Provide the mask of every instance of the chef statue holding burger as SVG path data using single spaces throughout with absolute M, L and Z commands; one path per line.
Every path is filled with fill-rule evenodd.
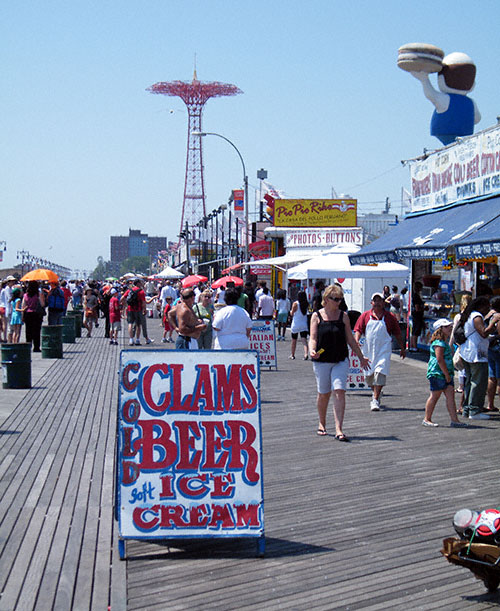
M 476 67 L 471 58 L 462 52 L 454 52 L 446 56 L 442 50 L 433 45 L 422 43 L 411 43 L 400 47 L 398 54 L 398 66 L 408 72 L 422 83 L 424 94 L 435 107 L 431 122 L 431 134 L 439 139 L 445 146 L 454 142 L 457 137 L 472 135 L 474 131 L 474 125 L 480 121 L 481 117 L 476 105 L 467 95 L 473 89 L 476 72 Z M 432 85 L 429 78 L 429 74 L 438 72 L 438 92 Z

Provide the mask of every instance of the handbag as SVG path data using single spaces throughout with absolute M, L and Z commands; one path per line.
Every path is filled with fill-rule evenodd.
M 465 368 L 465 364 L 460 354 L 459 350 L 456 350 L 453 356 L 453 365 L 455 369 L 455 370 L 459 371 L 464 369 Z
M 38 314 L 42 319 L 46 314 L 46 310 L 44 306 L 43 307 L 39 299 L 38 300 L 36 310 L 36 314 Z

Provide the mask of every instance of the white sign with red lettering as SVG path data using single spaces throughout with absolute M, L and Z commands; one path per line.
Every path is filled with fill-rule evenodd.
M 250 337 L 250 350 L 256 350 L 259 354 L 260 366 L 273 367 L 277 368 L 276 345 L 275 324 L 273 320 L 263 320 L 259 319 L 253 321 Z
M 264 529 L 260 406 L 260 374 L 257 353 L 249 351 L 193 351 L 127 350 L 121 352 L 118 427 L 119 436 L 117 468 L 119 529 L 121 538 L 169 539 L 173 538 L 218 537 L 263 537 Z
M 438 208 L 462 200 L 498 193 L 500 189 L 500 127 L 495 126 L 433 153 L 426 154 L 424 158 L 410 162 L 412 207 L 411 212 Z
M 287 249 L 322 248 L 332 248 L 338 244 L 349 245 L 357 245 L 362 246 L 363 242 L 363 229 L 360 227 L 350 227 L 348 228 L 320 228 L 316 229 L 312 228 L 289 231 L 285 232 L 285 244 Z

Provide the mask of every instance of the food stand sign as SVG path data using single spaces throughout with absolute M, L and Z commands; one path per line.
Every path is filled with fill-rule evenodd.
M 455 202 L 481 196 L 491 195 L 500 192 L 500 127 L 496 126 L 474 135 L 464 138 L 459 142 L 430 154 L 426 154 L 424 158 L 410 162 L 411 188 L 412 201 L 411 212 L 427 210 L 449 205 Z
M 117 509 L 120 539 L 119 544 L 120 558 L 125 556 L 125 539 L 166 539 L 208 537 L 258 537 L 259 554 L 264 552 L 264 527 L 260 388 L 260 371 L 257 353 L 249 351 L 171 351 L 147 350 L 125 350 L 121 352 L 118 427 L 117 484 Z
M 259 319 L 253 321 L 250 336 L 250 349 L 258 351 L 260 364 L 259 365 L 277 369 L 276 346 L 275 323 L 273 320 L 263 320 Z
M 273 218 L 274 226 L 279 227 L 354 227 L 357 223 L 357 200 L 353 199 L 328 199 L 324 200 L 300 199 L 276 199 L 274 203 L 274 214 Z

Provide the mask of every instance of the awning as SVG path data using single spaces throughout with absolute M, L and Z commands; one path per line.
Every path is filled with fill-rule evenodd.
M 474 258 L 488 256 L 500 256 L 500 219 L 497 217 L 472 234 L 461 240 L 456 246 L 457 258 Z
M 472 201 L 433 212 L 411 215 L 381 237 L 354 254 L 349 256 L 351 263 L 356 264 L 376 263 L 387 261 L 400 261 L 406 258 L 415 259 L 426 259 L 445 258 L 448 247 L 454 247 L 463 243 L 487 224 L 500 216 L 500 196 L 488 199 L 484 199 Z M 495 221 L 498 231 L 497 237 L 500 237 L 500 226 Z

